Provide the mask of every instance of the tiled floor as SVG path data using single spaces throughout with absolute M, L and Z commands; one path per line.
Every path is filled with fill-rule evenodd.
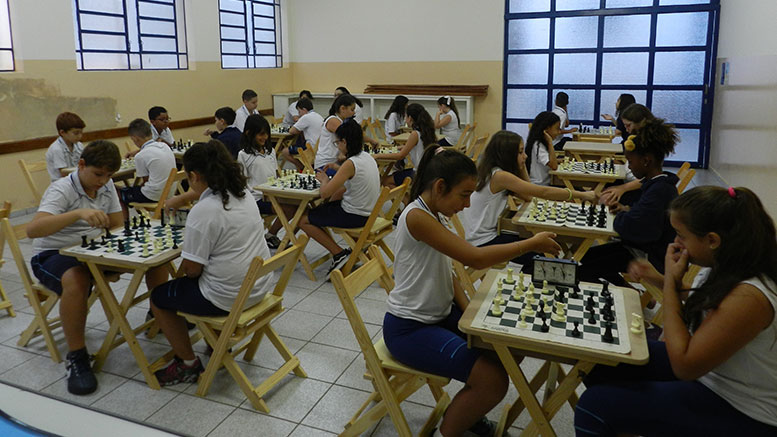
M 6 251 L 7 262 L 0 271 L 0 281 L 17 309 L 17 317 L 9 318 L 4 311 L 0 315 L 0 379 L 98 410 L 161 426 L 183 434 L 198 436 L 266 435 L 271 436 L 324 436 L 339 433 L 348 419 L 368 395 L 371 387 L 362 377 L 364 369 L 359 349 L 331 285 L 323 280 L 311 282 L 298 267 L 285 293 L 284 304 L 287 309 L 273 324 L 288 346 L 300 359 L 308 379 L 290 375 L 266 396 L 270 414 L 256 412 L 226 372 L 219 372 L 206 398 L 195 396 L 196 385 L 186 384 L 156 391 L 147 387 L 126 345 L 114 350 L 98 375 L 99 389 L 92 395 L 80 397 L 67 394 L 64 364 L 53 364 L 41 340 L 24 348 L 15 346 L 19 334 L 33 318 L 15 265 Z M 381 323 L 385 308 L 385 291 L 374 285 L 356 299 L 370 334 L 374 337 L 381 335 Z M 260 381 L 281 365 L 281 359 L 268 343 L 264 343 L 251 363 L 239 362 L 248 375 L 256 381 Z M 433 400 L 428 392 L 422 390 L 402 405 L 413 430 L 419 430 L 433 405 Z M 96 352 L 109 327 L 100 305 L 94 305 L 87 321 L 87 341 L 90 351 Z M 559 436 L 573 435 L 571 408 L 565 405 L 552 422 Z M 169 349 L 162 335 L 150 340 L 142 336 L 139 343 L 149 357 L 157 357 Z M 390 419 L 385 418 L 366 434 L 373 436 L 396 435 Z M 693 182 L 721 184 L 713 174 L 702 170 Z M 517 435 L 528 422 L 528 415 L 524 412 L 510 431 L 510 435 Z M 524 360 L 522 367 L 532 375 L 540 362 L 534 360 Z M 32 253 L 31 240 L 21 240 L 22 249 L 28 260 Z M 312 242 L 306 251 L 309 256 L 322 253 L 323 248 Z M 130 320 L 141 321 L 146 310 L 139 309 L 130 313 Z M 453 381 L 446 390 L 453 396 L 461 384 Z M 122 293 L 129 282 L 123 278 L 116 286 Z M 505 400 L 516 400 L 517 394 L 512 387 Z M 315 273 L 322 279 L 328 266 L 323 266 Z M 13 222 L 22 223 L 28 221 L 29 217 L 16 217 Z M 488 416 L 497 419 L 501 406 Z M 205 349 L 201 342 L 196 347 L 200 353 Z M 60 343 L 60 352 L 65 353 L 65 346 Z

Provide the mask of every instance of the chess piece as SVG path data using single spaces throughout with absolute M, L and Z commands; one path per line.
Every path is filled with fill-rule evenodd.
M 101 239 L 100 245 L 105 246 L 106 244 L 106 238 L 104 234 L 103 236 L 102 234 Z
M 579 287 L 578 285 L 574 285 L 572 295 L 571 293 L 571 297 L 574 299 L 578 299 L 580 297 L 579 292 Z
M 123 240 L 119 240 L 118 243 L 118 248 L 119 252 L 124 252 L 125 250 L 124 244 Z
M 601 295 L 606 297 L 611 295 L 611 293 L 609 290 L 609 281 L 605 280 L 601 280 L 603 288 L 602 286 L 602 288 Z
M 595 311 L 590 311 L 590 313 L 588 321 L 589 324 L 596 324 Z
M 503 282 L 507 284 L 515 284 L 515 280 L 513 277 L 513 270 L 512 268 L 508 268 L 507 271 L 507 276 L 505 280 Z
M 525 328 L 527 327 L 527 324 L 525 320 L 526 316 L 526 315 L 522 313 L 520 316 L 520 327 Z
M 89 247 L 90 250 L 96 250 L 97 248 L 96 242 L 93 238 L 90 242 Z
M 549 332 L 549 327 L 548 325 L 545 317 L 541 317 L 542 323 L 542 324 L 540 328 L 541 332 L 545 332 L 545 333 Z
M 636 313 L 632 313 L 632 321 L 630 331 L 635 334 L 641 334 L 644 330 L 644 324 L 642 315 Z
M 581 333 L 579 329 L 579 322 L 575 321 L 574 324 L 574 328 L 571 334 L 572 334 L 573 337 L 579 338 L 581 335 Z
M 546 315 L 544 309 L 543 310 L 543 305 L 539 305 L 538 311 L 536 312 L 537 316 L 543 319 L 544 319 Z
M 137 229 L 138 227 L 138 217 L 136 216 L 132 218 L 132 229 Z
M 595 305 L 595 303 L 592 295 L 589 295 L 589 296 L 586 302 L 586 309 L 593 308 Z
M 494 297 L 493 302 L 496 306 L 504 304 L 504 301 L 501 295 L 501 293 L 499 293 Z
M 130 223 L 129 219 L 124 221 L 124 234 L 125 236 L 129 236 L 133 234 L 132 233 L 130 227 Z
M 610 323 L 606 323 L 605 327 L 605 331 L 603 335 L 602 340 L 607 343 L 611 343 L 615 340 L 614 339 L 612 331 L 612 324 Z
M 106 232 L 104 237 L 109 239 L 114 237 L 114 236 L 107 227 L 105 230 Z
M 172 248 L 174 249 L 178 249 L 178 246 L 176 241 L 174 240 L 173 239 L 173 244 Z
M 501 317 L 502 313 L 501 306 L 495 303 L 495 304 L 492 308 L 492 314 L 497 317 Z
M 82 235 L 81 238 L 82 238 L 82 242 L 81 247 L 84 248 L 88 247 L 87 237 L 86 235 Z

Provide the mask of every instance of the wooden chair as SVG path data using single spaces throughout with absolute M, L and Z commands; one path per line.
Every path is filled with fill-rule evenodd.
M 266 118 L 269 124 L 270 123 L 272 125 L 278 125 L 283 123 L 284 118 L 282 115 L 281 117 L 267 116 Z
M 217 372 L 221 367 L 225 367 L 249 400 L 255 409 L 268 413 L 269 409 L 263 397 L 290 372 L 300 377 L 308 376 L 301 367 L 298 357 L 294 356 L 270 324 L 272 320 L 283 312 L 282 300 L 283 294 L 298 260 L 308 241 L 308 236 L 302 236 L 296 244 L 277 254 L 265 261 L 260 257 L 254 258 L 228 315 L 220 317 L 199 316 L 181 312 L 177 313 L 195 324 L 213 351 L 204 373 L 200 376 L 196 395 L 205 397 Z M 286 362 L 261 384 L 255 387 L 235 361 L 236 356 L 245 350 L 243 360 L 252 361 L 261 341 L 266 335 Z M 283 269 L 272 292 L 268 292 L 262 300 L 249 308 L 245 308 L 246 301 L 257 280 L 279 269 Z
M 282 153 L 282 150 L 291 146 L 294 145 L 297 139 L 297 135 L 288 135 L 276 142 L 275 148 L 275 153 L 277 158 L 278 166 L 279 170 L 283 169 L 284 164 L 286 160 Z
M 506 267 L 507 262 L 484 269 L 473 269 L 475 268 L 465 266 L 460 262 L 454 259 L 452 259 L 453 270 L 464 290 L 471 299 L 473 297 L 477 289 L 475 283 L 486 275 L 491 268 L 498 269 L 502 269 Z M 451 217 L 451 223 L 458 236 L 465 240 L 466 237 L 465 230 L 457 214 L 456 214 Z
M 15 317 L 16 315 L 12 304 L 4 290 L 0 282 L 0 310 L 5 309 L 10 317 Z M 3 253 L 5 248 L 5 239 L 3 230 L 0 228 L 0 268 L 4 265 Z M 6 201 L 0 211 L 0 219 L 6 219 L 10 216 L 11 208 L 11 203 Z
M 391 190 L 387 187 L 383 187 L 376 203 L 365 225 L 360 228 L 347 228 L 329 227 L 331 231 L 342 236 L 353 251 L 341 271 L 348 275 L 359 258 L 364 262 L 368 260 L 363 251 L 373 244 L 379 246 L 393 262 L 394 254 L 383 239 L 393 231 L 393 218 L 410 185 L 410 178 L 408 177 L 398 186 Z M 391 202 L 389 209 L 384 214 L 383 207 L 386 202 Z M 383 282 L 384 288 L 389 291 L 388 284 Z
M 22 159 L 19 159 L 18 163 L 21 169 L 22 173 L 38 204 L 39 204 L 42 198 L 42 193 L 35 182 L 33 177 L 33 173 L 43 172 L 47 172 L 46 160 L 28 162 Z
M 377 247 L 371 246 L 369 261 L 346 277 L 340 270 L 334 270 L 331 275 L 332 282 L 364 357 L 367 372 L 365 376 L 373 385 L 373 391 L 347 424 L 340 436 L 359 436 L 388 414 L 392 421 L 399 436 L 408 437 L 413 435 L 400 406 L 401 402 L 425 385 L 429 387 L 437 403 L 419 435 L 423 436 L 430 435 L 432 429 L 441 417 L 450 402 L 449 395 L 442 389 L 450 382 L 447 378 L 419 371 L 400 363 L 393 358 L 381 338 L 377 343 L 373 344 L 354 299 L 360 293 L 376 281 L 389 281 L 393 287 L 391 275 L 382 258 Z
M 360 125 L 365 136 L 368 135 L 368 129 L 370 129 L 371 121 L 371 117 L 368 117 L 362 121 Z
M 158 202 L 140 203 L 130 203 L 128 206 L 138 209 L 143 209 L 152 212 L 152 219 L 160 219 L 162 211 L 165 201 L 171 196 L 171 192 L 175 191 L 179 194 L 183 193 L 181 182 L 186 179 L 186 174 L 184 170 L 179 171 L 175 168 L 172 168 L 166 183 L 160 195 L 160 199 Z
M 305 171 L 315 173 L 315 159 L 320 139 L 319 137 L 314 146 L 309 147 L 305 149 L 300 149 L 297 158 L 303 165 Z
M 620 274 L 627 282 L 640 284 L 646 291 L 640 295 L 640 299 L 643 309 L 645 308 L 650 301 L 655 301 L 661 305 L 653 317 L 649 322 L 658 326 L 663 326 L 663 292 L 662 287 L 645 280 L 636 281 L 627 273 Z M 701 268 L 700 266 L 693 264 L 689 264 L 687 271 L 683 278 L 683 283 L 689 288 Z
M 387 143 L 388 141 L 383 126 L 380 121 L 377 117 L 376 119 L 372 121 L 369 125 L 369 129 L 371 133 L 371 137 L 377 141 Z
M 469 130 L 461 136 L 458 143 L 460 144 L 460 150 L 464 151 L 469 150 L 472 146 L 472 144 L 475 139 L 475 130 L 477 126 L 477 122 L 472 122 Z
M 678 179 L 680 179 L 677 184 L 677 189 L 679 194 L 683 193 L 688 185 L 695 175 L 696 172 L 695 169 L 690 168 L 690 162 L 684 162 L 677 172 Z
M 479 157 L 485 149 L 488 139 L 489 135 L 487 134 L 478 138 L 472 142 L 470 148 L 467 149 L 465 153 L 470 157 L 471 157 L 473 161 L 477 161 Z
M 453 147 L 454 149 L 462 152 L 465 150 L 464 141 L 470 134 L 469 132 L 473 129 L 472 125 L 466 124 L 464 128 L 462 129 L 461 133 L 457 142 Z

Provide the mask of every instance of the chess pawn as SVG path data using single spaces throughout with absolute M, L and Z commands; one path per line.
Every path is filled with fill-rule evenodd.
M 502 315 L 502 310 L 499 304 L 494 304 L 491 311 L 494 316 L 499 317 Z

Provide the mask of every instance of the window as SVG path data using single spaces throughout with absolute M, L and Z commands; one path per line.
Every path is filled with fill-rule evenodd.
M 0 71 L 13 71 L 15 70 L 10 22 L 10 18 L 8 0 L 0 0 Z
M 529 124 L 539 112 L 552 109 L 555 95 L 562 90 L 571 97 L 568 109 L 571 125 L 607 126 L 609 122 L 600 118 L 601 113 L 613 114 L 615 102 L 621 93 L 632 93 L 638 102 L 647 105 L 654 114 L 674 124 L 681 139 L 668 163 L 675 164 L 688 161 L 697 166 L 706 166 L 708 159 L 718 21 L 720 0 L 506 0 L 504 72 L 504 128 L 526 135 Z
M 280 0 L 219 0 L 219 13 L 222 69 L 247 68 L 279 68 L 283 66 L 281 47 Z
M 188 63 L 185 25 L 184 0 L 74 0 L 74 18 L 76 33 L 76 54 L 78 70 L 132 70 L 155 69 L 188 69 Z

